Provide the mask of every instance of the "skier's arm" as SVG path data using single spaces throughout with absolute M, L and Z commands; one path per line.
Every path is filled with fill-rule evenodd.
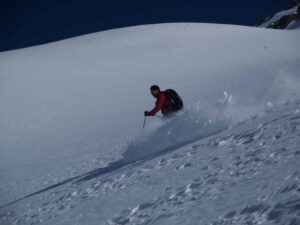
M 149 113 L 150 116 L 154 116 L 159 110 L 161 110 L 162 107 L 166 98 L 167 97 L 163 94 L 162 94 L 158 97 L 158 101 L 157 99 L 156 105 Z

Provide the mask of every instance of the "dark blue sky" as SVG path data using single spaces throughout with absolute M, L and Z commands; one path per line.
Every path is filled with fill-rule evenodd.
M 93 32 L 122 27 L 145 24 L 172 22 L 203 22 L 246 25 L 254 25 L 263 17 L 271 15 L 287 6 L 290 0 L 251 0 L 247 1 L 235 0 L 221 0 L 217 1 L 209 0 L 131 0 L 126 1 L 124 0 L 0 0 L 0 51 L 8 50 L 50 42 Z

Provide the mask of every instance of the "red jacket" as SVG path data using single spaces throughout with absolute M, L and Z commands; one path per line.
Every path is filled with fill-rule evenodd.
M 160 93 L 157 99 L 155 106 L 149 113 L 150 116 L 154 116 L 155 114 L 161 110 L 162 114 L 165 114 L 169 112 L 172 105 L 171 103 L 163 92 L 160 92 Z

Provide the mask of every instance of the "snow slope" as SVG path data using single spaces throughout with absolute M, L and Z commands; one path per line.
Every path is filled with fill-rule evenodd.
M 0 154 L 0 216 L 1 224 L 147 224 L 186 224 L 194 224 L 198 220 L 207 225 L 214 220 L 218 224 L 227 224 L 226 210 L 236 210 L 228 220 L 247 220 L 261 222 L 274 206 L 284 201 L 279 197 L 270 197 L 260 214 L 250 213 L 254 218 L 243 218 L 242 208 L 257 203 L 256 198 L 272 191 L 278 183 L 285 183 L 285 179 L 292 179 L 293 188 L 287 193 L 288 197 L 297 198 L 298 179 L 297 152 L 299 129 L 297 119 L 292 119 L 293 115 L 299 113 L 299 103 L 293 101 L 300 98 L 300 63 L 299 31 L 281 31 L 237 26 L 205 24 L 163 24 L 127 28 L 97 33 L 50 44 L 8 52 L 0 53 Z M 169 122 L 159 118 L 148 118 L 146 129 L 142 131 L 143 111 L 152 107 L 154 101 L 148 92 L 151 84 L 158 84 L 163 88 L 174 88 L 185 100 L 185 111 Z M 282 148 L 288 149 L 286 155 L 278 150 L 286 160 L 276 158 L 278 142 L 273 139 L 278 129 L 283 129 Z M 260 122 L 256 124 L 251 121 L 232 130 L 227 129 L 250 117 Z M 279 114 L 287 114 L 278 125 L 270 121 L 271 115 L 280 118 Z M 274 107 L 287 101 L 292 102 L 289 108 L 283 107 L 270 114 Z M 284 206 L 279 210 L 294 218 L 294 211 Z M 267 159 L 272 153 L 274 162 L 269 165 Z M 239 164 L 246 170 L 240 176 Z M 224 152 L 214 151 L 224 145 Z M 199 214 L 209 203 L 204 214 Z M 247 147 L 254 156 L 248 156 Z M 240 142 L 248 138 L 249 144 Z M 247 165 L 248 158 L 255 161 Z M 222 131 L 221 136 L 212 136 Z M 254 134 L 247 135 L 254 128 Z M 263 160 L 253 160 L 257 156 Z M 256 168 L 259 174 L 252 173 Z M 269 129 L 268 134 L 262 129 Z M 235 178 L 238 183 L 232 184 Z

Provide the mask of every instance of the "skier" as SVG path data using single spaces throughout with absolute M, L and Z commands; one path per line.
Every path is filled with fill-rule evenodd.
M 171 115 L 175 112 L 180 111 L 183 107 L 183 102 L 181 98 L 174 90 L 170 89 L 164 90 L 166 91 L 161 91 L 158 85 L 152 85 L 150 89 L 150 91 L 153 96 L 153 97 L 157 99 L 155 106 L 151 111 L 145 111 L 144 114 L 146 116 L 155 116 L 155 114 L 161 110 L 161 112 L 163 116 L 167 116 Z

